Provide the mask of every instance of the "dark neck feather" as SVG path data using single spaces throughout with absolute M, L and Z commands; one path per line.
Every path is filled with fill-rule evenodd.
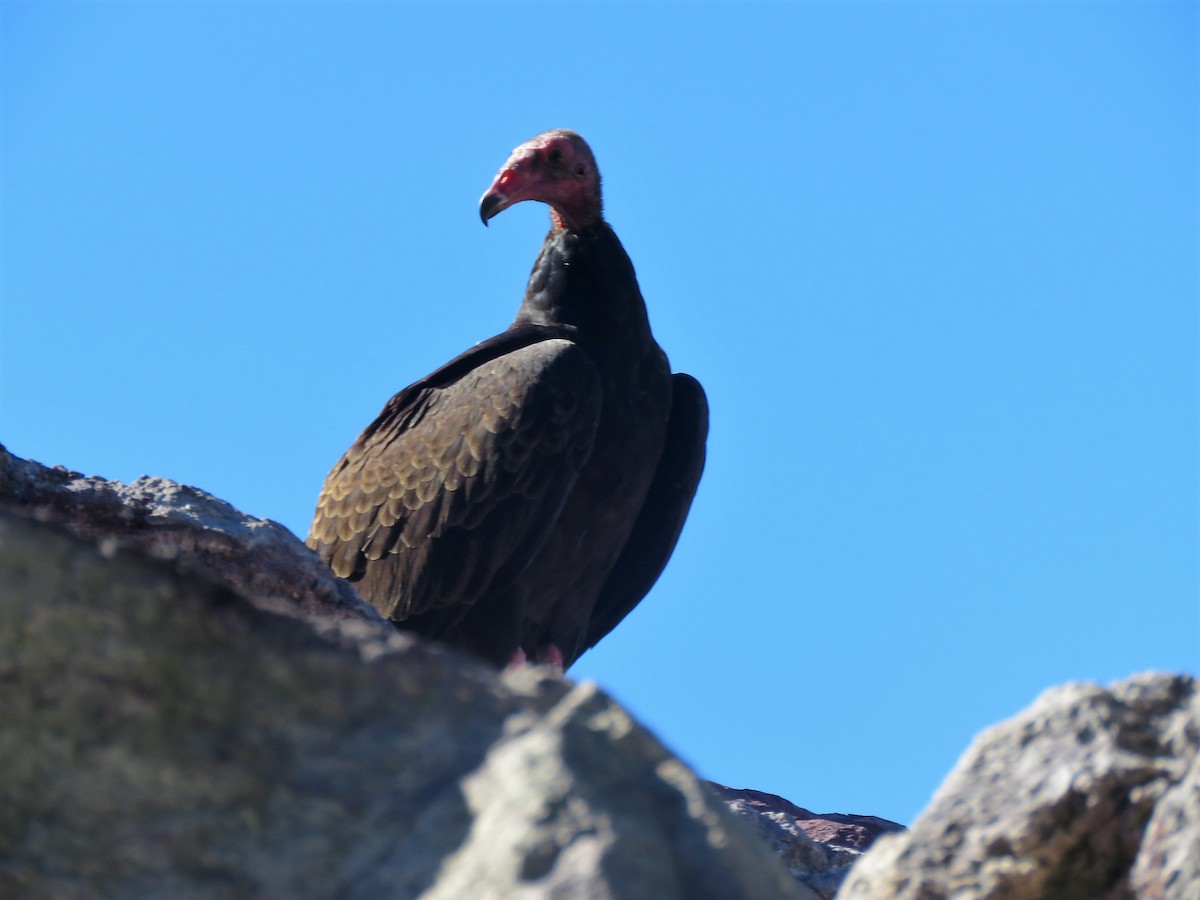
M 567 324 L 575 326 L 585 335 L 600 335 L 614 331 L 648 333 L 648 320 L 632 263 L 611 227 L 602 221 L 578 232 L 553 228 L 546 238 L 533 268 L 521 306 L 513 324 Z

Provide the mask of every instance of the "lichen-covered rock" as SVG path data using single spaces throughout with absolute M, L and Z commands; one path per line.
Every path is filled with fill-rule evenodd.
M 1197 877 L 1197 816 L 1195 771 L 1200 732 L 1200 697 L 1194 677 L 1147 673 L 1105 688 L 1089 684 L 1070 684 L 1047 691 L 1028 711 L 981 734 L 908 832 L 884 837 L 855 867 L 838 895 L 839 900 L 940 900 L 1116 900 L 1157 897 L 1196 900 L 1200 895 Z
M 319 567 L 310 551 L 280 526 L 245 517 L 203 492 L 147 478 L 127 487 L 0 456 L 0 870 L 0 896 L 72 898 L 317 897 L 810 898 L 808 893 L 682 764 L 599 690 L 529 668 L 505 675 L 397 631 Z

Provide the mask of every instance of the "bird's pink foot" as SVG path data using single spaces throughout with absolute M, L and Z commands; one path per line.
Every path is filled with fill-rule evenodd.
M 560 649 L 555 644 L 550 644 L 539 648 L 536 654 L 536 660 L 538 664 L 550 666 L 559 674 L 563 674 L 565 667 L 565 662 L 564 657 Z
M 523 649 L 518 647 L 510 659 L 506 666 L 506 670 L 515 669 L 527 664 L 528 659 Z
M 560 649 L 556 645 L 550 644 L 539 648 L 534 657 L 534 662 L 538 665 L 550 666 L 558 674 L 563 674 L 565 667 L 565 659 Z M 519 647 L 512 655 L 506 666 L 506 670 L 511 670 L 529 664 L 530 660 L 524 649 Z

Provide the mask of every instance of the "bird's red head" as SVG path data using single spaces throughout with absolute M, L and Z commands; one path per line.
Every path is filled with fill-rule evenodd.
M 570 130 L 558 129 L 546 132 L 522 144 L 514 150 L 480 201 L 480 215 L 484 223 L 508 207 L 525 200 L 538 200 L 549 204 L 554 228 L 579 232 L 602 219 L 600 176 L 591 150 L 581 136 Z

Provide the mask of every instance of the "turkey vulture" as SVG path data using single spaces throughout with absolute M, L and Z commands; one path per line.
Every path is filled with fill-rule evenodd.
M 554 129 L 515 149 L 479 203 L 483 222 L 523 200 L 540 200 L 550 206 L 551 223 L 515 319 L 505 332 L 485 340 L 394 396 L 331 470 L 321 491 L 307 543 L 342 577 L 354 582 L 360 594 L 396 624 L 468 651 L 499 666 L 523 656 L 566 668 L 616 626 L 653 586 L 674 548 L 702 472 L 709 415 L 704 391 L 692 376 L 671 373 L 667 358 L 652 336 L 633 266 L 615 233 L 602 217 L 600 178 L 590 146 L 573 131 Z

